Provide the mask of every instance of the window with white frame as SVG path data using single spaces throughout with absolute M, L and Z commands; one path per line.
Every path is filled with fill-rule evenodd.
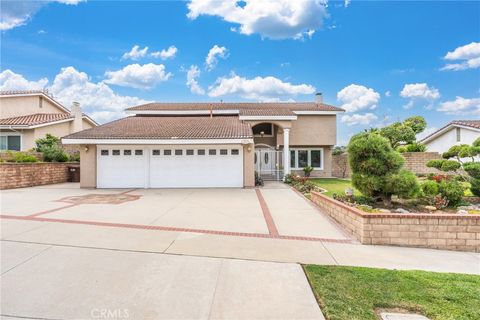
M 323 148 L 297 148 L 299 149 L 291 148 L 290 151 L 290 167 L 293 169 L 302 169 L 307 166 L 311 166 L 315 169 L 319 169 L 319 170 L 323 169 Z
M 21 151 L 21 135 L 19 134 L 6 134 L 2 133 L 0 137 L 0 150 L 6 150 Z

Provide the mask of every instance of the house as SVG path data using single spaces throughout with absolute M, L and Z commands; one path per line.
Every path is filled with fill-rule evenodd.
M 96 122 L 82 113 L 79 103 L 74 103 L 70 111 L 50 96 L 47 91 L 0 91 L 0 150 L 9 150 L 24 151 L 29 150 L 35 147 L 35 140 L 45 137 L 47 133 L 60 137 L 97 126 Z
M 449 150 L 449 148 L 455 145 L 464 144 L 471 145 L 476 139 L 480 138 L 480 120 L 455 120 L 426 137 L 419 142 L 427 146 L 427 151 L 434 152 L 443 153 Z
M 126 109 L 131 116 L 67 136 L 62 139 L 62 143 L 80 145 L 81 163 L 81 187 L 114 188 L 175 188 L 198 187 L 250 187 L 255 185 L 255 172 L 265 179 L 280 180 L 288 173 L 303 174 L 303 167 L 309 165 L 314 168 L 312 176 L 331 177 L 331 153 L 336 141 L 336 115 L 344 110 L 322 103 L 320 93 L 316 102 L 300 103 L 151 103 Z

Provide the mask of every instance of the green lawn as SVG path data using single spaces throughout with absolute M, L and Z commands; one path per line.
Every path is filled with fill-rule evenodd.
M 378 320 L 374 312 L 375 308 L 400 308 L 421 313 L 433 320 L 453 320 L 480 319 L 480 276 L 448 273 L 439 273 L 419 271 L 403 271 L 380 269 L 352 267 L 305 265 L 305 271 L 327 320 L 361 320 Z
M 313 178 L 308 181 L 311 181 L 322 188 L 328 190 L 325 194 L 326 195 L 331 197 L 334 193 L 344 195 L 347 188 L 352 188 L 351 181 L 346 179 L 328 178 Z M 360 191 L 354 189 L 354 194 L 357 196 L 361 195 Z

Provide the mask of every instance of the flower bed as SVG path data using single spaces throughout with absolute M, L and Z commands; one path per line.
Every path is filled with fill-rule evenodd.
M 464 214 L 409 213 L 382 212 L 367 213 L 358 209 L 324 195 L 320 192 L 312 191 L 310 199 L 330 216 L 340 224 L 353 236 L 359 240 L 362 244 L 393 245 L 464 251 L 480 252 L 480 215 Z

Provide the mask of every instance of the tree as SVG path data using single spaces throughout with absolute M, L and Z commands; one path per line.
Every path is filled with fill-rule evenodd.
M 442 159 L 432 160 L 427 163 L 427 167 L 432 167 L 442 171 L 460 176 L 464 180 L 470 182 L 471 186 L 471 190 L 474 195 L 480 196 L 480 163 L 477 158 L 480 154 L 480 138 L 478 138 L 470 145 L 465 144 L 452 146 L 448 151 L 442 154 Z
M 380 135 L 386 138 L 390 141 L 391 146 L 395 149 L 403 143 L 408 145 L 416 143 L 416 135 L 424 131 L 426 127 L 426 122 L 424 118 L 420 116 L 414 116 L 409 118 L 408 118 L 402 122 L 396 122 L 377 131 Z
M 335 146 L 332 151 L 332 155 L 340 155 L 346 152 L 346 147 L 344 146 Z
M 385 206 L 390 207 L 391 203 L 392 195 L 396 195 L 400 197 L 408 197 L 415 196 L 420 190 L 416 176 L 408 170 L 403 170 L 404 158 L 392 148 L 390 141 L 377 132 L 371 131 L 355 135 L 350 141 L 348 147 L 349 161 L 352 172 L 352 182 L 355 187 L 360 190 L 363 194 L 383 201 Z

